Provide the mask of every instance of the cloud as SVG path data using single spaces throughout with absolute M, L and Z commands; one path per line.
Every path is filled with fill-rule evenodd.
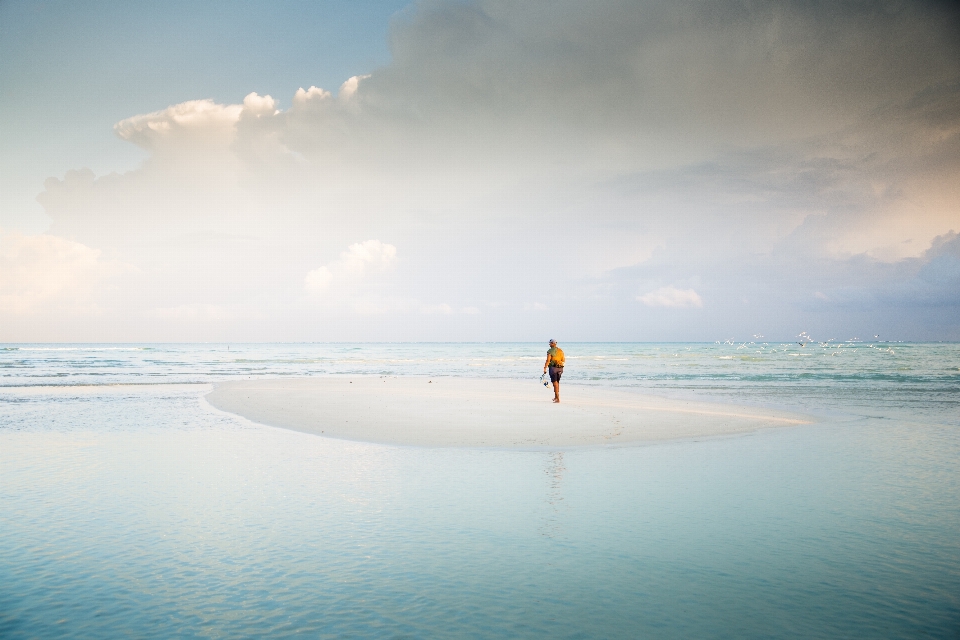
M 276 135 L 284 147 L 315 162 L 336 161 L 355 167 L 373 162 L 400 171 L 416 166 L 476 168 L 493 160 L 511 170 L 523 166 L 526 172 L 561 167 L 626 172 L 707 161 L 724 148 L 764 147 L 835 134 L 872 119 L 889 126 L 870 127 L 884 146 L 901 143 L 902 123 L 892 106 L 935 97 L 930 89 L 957 81 L 960 52 L 953 30 L 957 15 L 944 6 L 927 3 L 871 5 L 851 2 L 829 5 L 672 2 L 624 3 L 610 0 L 591 3 L 589 10 L 575 3 L 447 2 L 420 3 L 397 19 L 391 37 L 394 62 L 369 74 L 345 80 L 335 100 L 329 91 L 314 86 L 296 91 L 291 109 L 279 112 L 270 96 L 247 95 L 242 105 L 218 105 L 209 100 L 192 101 L 118 123 L 117 135 L 152 150 L 162 141 L 208 138 L 211 145 L 238 137 Z M 949 111 L 917 105 L 927 116 L 947 136 L 951 130 Z M 236 128 L 241 111 L 271 120 L 271 127 Z M 247 140 L 239 148 L 258 146 Z
M 314 100 L 321 101 L 331 99 L 331 93 L 315 86 L 310 86 L 309 90 L 304 90 L 302 87 L 298 89 L 293 97 L 293 103 L 294 107 L 304 107 Z
M 208 99 L 180 103 L 155 112 L 136 116 L 123 120 L 115 125 L 114 130 L 117 136 L 150 151 L 216 149 L 227 147 L 234 141 L 235 127 L 246 105 L 222 105 Z M 262 101 L 256 99 L 256 94 L 251 94 L 246 99 L 257 113 L 264 107 Z
M 323 293 L 329 286 L 333 279 L 333 274 L 331 270 L 328 266 L 321 266 L 314 270 L 308 272 L 304 280 L 304 288 L 309 292 L 315 294 Z
M 511 339 L 538 331 L 529 301 L 543 300 L 584 337 L 633 339 L 641 316 L 649 338 L 716 338 L 702 327 L 733 335 L 739 326 L 792 336 L 797 313 L 821 314 L 824 322 L 851 322 L 850 309 L 900 305 L 883 316 L 892 323 L 927 312 L 913 301 L 948 294 L 929 282 L 952 282 L 953 258 L 932 256 L 935 239 L 960 228 L 960 45 L 955 36 L 959 14 L 945 3 L 830 3 L 572 2 L 437 1 L 417 3 L 397 17 L 391 33 L 392 62 L 344 82 L 336 93 L 314 86 L 296 91 L 288 108 L 272 97 L 249 91 L 238 105 L 196 99 L 117 123 L 116 135 L 149 151 L 149 160 L 128 173 L 97 176 L 85 168 L 48 180 L 38 199 L 52 222 L 47 234 L 141 266 L 141 280 L 123 285 L 129 317 L 142 317 L 149 309 L 198 309 L 211 303 L 235 311 L 238 323 L 256 311 L 280 338 L 311 338 L 318 324 L 354 336 L 355 313 L 388 316 L 399 337 Z M 426 334 L 423 312 L 430 311 L 452 326 L 483 307 L 483 326 L 466 334 Z M 647 320 L 635 299 L 649 306 L 704 309 L 702 313 Z M 403 269 L 394 269 L 397 245 L 404 249 Z M 358 238 L 390 238 L 392 245 L 371 241 L 351 245 Z
M 637 300 L 642 302 L 646 305 L 652 307 L 679 308 L 699 308 L 703 306 L 701 298 L 694 289 L 680 289 L 670 286 L 660 288 L 638 297 Z
M 341 253 L 339 259 L 308 272 L 304 279 L 304 289 L 313 296 L 319 296 L 334 288 L 341 294 L 358 287 L 368 275 L 381 273 L 392 266 L 396 257 L 396 247 L 377 240 L 369 240 L 351 245 Z
M 350 99 L 357 91 L 361 82 L 366 79 L 372 76 L 368 74 L 366 75 L 354 76 L 350 78 L 342 84 L 338 92 L 338 98 L 343 99 Z
M 0 316 L 23 316 L 41 312 L 75 314 L 97 312 L 98 289 L 111 276 L 121 271 L 120 265 L 102 259 L 100 251 L 81 244 L 46 234 L 30 236 L 17 233 L 0 231 Z
M 936 238 L 931 246 L 921 258 L 904 265 L 911 276 L 899 284 L 881 288 L 872 292 L 873 296 L 883 307 L 918 306 L 956 311 L 960 304 L 960 235 L 954 231 Z
M 269 95 L 260 97 L 256 92 L 252 92 L 243 99 L 243 108 L 240 113 L 240 117 L 247 116 L 257 117 L 275 115 L 279 113 L 276 101 Z
M 420 123 L 461 125 L 459 143 L 468 143 L 481 127 L 485 146 L 543 159 L 561 149 L 578 149 L 572 160 L 622 164 L 644 161 L 652 150 L 689 159 L 718 144 L 746 145 L 767 144 L 832 132 L 893 101 L 904 100 L 928 86 L 956 77 L 958 45 L 953 32 L 957 12 L 929 3 L 866 5 L 849 1 L 828 6 L 787 2 L 762 4 L 678 2 L 513 3 L 512 2 L 425 2 L 399 19 L 392 35 L 393 63 L 367 80 L 355 98 L 379 112 Z

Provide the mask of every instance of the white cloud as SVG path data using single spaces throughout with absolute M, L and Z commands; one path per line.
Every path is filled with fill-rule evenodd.
M 339 259 L 308 272 L 304 279 L 304 289 L 311 295 L 320 295 L 333 288 L 340 289 L 342 293 L 349 289 L 356 289 L 367 275 L 380 273 L 390 268 L 395 260 L 397 250 L 395 246 L 376 240 L 370 240 L 350 245 L 347 250 L 341 253 Z
M 343 270 L 351 274 L 362 275 L 368 268 L 377 269 L 383 269 L 389 267 L 393 262 L 396 256 L 396 247 L 390 244 L 383 243 L 378 240 L 369 240 L 362 243 L 356 243 L 349 246 L 346 252 L 341 253 L 339 263 Z
M 236 124 L 244 110 L 244 105 L 222 105 L 208 99 L 180 103 L 159 111 L 125 119 L 115 125 L 114 130 L 119 137 L 151 151 L 161 151 L 170 149 L 185 150 L 195 150 L 199 148 L 224 148 L 234 140 Z M 250 99 L 255 93 L 248 96 L 252 104 L 262 107 L 262 100 Z
M 331 98 L 330 92 L 314 86 L 311 86 L 308 90 L 304 90 L 302 87 L 297 90 L 293 98 L 293 103 L 295 107 L 302 107 L 314 101 L 322 101 Z
M 702 300 L 695 290 L 691 289 L 681 289 L 671 286 L 666 286 L 637 297 L 637 300 L 651 307 L 680 308 L 690 308 L 694 307 L 699 308 L 703 306 Z
M 97 288 L 106 278 L 119 272 L 121 266 L 101 259 L 101 252 L 79 243 L 46 234 L 30 236 L 12 232 L 0 232 L 0 315 L 26 315 L 41 311 L 55 311 L 63 313 L 79 313 L 96 311 Z
M 304 283 L 304 288 L 311 293 L 318 294 L 326 290 L 329 286 L 333 279 L 333 275 L 329 267 L 322 266 L 307 273 Z
M 357 92 L 360 82 L 372 76 L 368 73 L 368 75 L 354 76 L 350 78 L 342 84 L 338 92 L 338 98 L 343 99 L 349 99 Z
M 269 95 L 260 97 L 256 92 L 252 92 L 243 99 L 243 110 L 241 115 L 250 115 L 258 117 L 265 115 L 274 115 L 279 113 L 276 101 Z

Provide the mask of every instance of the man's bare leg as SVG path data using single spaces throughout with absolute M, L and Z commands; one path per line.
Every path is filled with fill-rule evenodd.
M 553 401 L 553 402 L 558 403 L 560 402 L 560 398 L 559 393 L 560 384 L 559 381 L 555 381 L 557 382 L 553 382 L 554 392 L 555 390 L 555 397 Z

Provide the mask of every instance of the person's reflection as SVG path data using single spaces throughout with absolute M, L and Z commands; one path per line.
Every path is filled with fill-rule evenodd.
M 548 455 L 546 467 L 544 471 L 548 479 L 547 502 L 549 508 L 546 513 L 546 519 L 543 532 L 544 536 L 553 537 L 559 530 L 559 515 L 561 503 L 563 501 L 562 488 L 563 475 L 566 470 L 564 463 L 563 452 L 552 452 Z

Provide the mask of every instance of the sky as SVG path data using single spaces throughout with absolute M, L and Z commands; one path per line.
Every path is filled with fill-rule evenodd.
M 275 341 L 673 341 L 829 339 L 960 340 L 960 10 L 947 2 L 528 1 L 86 3 L 0 1 L 0 342 Z

